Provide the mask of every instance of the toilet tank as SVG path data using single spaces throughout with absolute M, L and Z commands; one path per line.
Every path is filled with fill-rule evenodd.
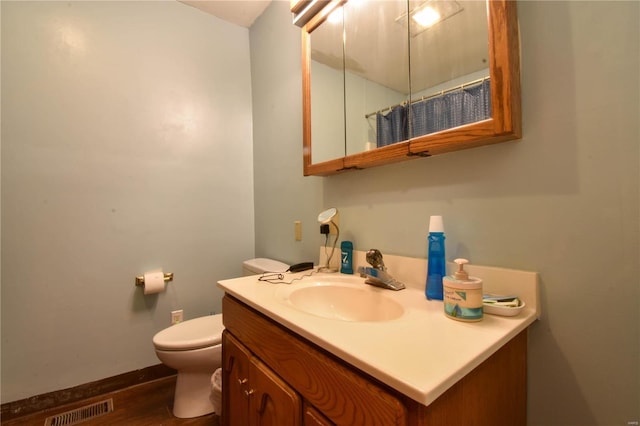
M 243 262 L 243 276 L 246 276 L 260 274 L 267 272 L 282 272 L 286 271 L 290 266 L 280 261 L 266 258 L 253 258 L 255 259 L 250 259 Z

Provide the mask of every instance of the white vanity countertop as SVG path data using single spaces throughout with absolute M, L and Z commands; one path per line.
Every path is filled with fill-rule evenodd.
M 257 275 L 220 281 L 218 285 L 226 292 L 300 335 L 420 403 L 428 406 L 449 388 L 498 350 L 503 345 L 537 320 L 537 273 L 525 272 L 524 286 L 533 285 L 534 289 L 517 293 L 527 304 L 517 316 L 505 317 L 486 314 L 481 322 L 461 322 L 445 317 L 443 310 L 443 301 L 426 301 L 423 288 L 412 286 L 400 291 L 387 290 L 364 284 L 364 279 L 356 275 L 318 273 L 291 284 L 272 284 L 259 281 Z M 290 304 L 284 296 L 295 287 L 302 287 L 335 280 L 360 285 L 367 291 L 379 292 L 403 305 L 405 314 L 396 319 L 377 322 L 354 322 L 323 318 L 299 310 Z M 286 282 L 310 272 L 284 275 Z M 490 268 L 489 274 L 508 270 Z M 507 287 L 518 288 L 519 283 L 512 282 Z M 520 271 L 514 271 L 516 278 L 521 279 Z M 485 284 L 485 293 L 492 286 Z M 505 286 L 497 284 L 503 292 Z M 525 297 L 521 294 L 534 295 Z

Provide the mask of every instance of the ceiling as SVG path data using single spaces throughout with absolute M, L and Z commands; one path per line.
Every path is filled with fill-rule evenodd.
M 261 15 L 271 2 L 271 0 L 177 0 L 183 3 L 189 5 L 224 20 L 246 28 L 250 28 L 257 18 Z

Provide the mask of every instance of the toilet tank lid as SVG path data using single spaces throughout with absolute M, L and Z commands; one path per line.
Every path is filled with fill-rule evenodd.
M 243 262 L 244 268 L 257 274 L 268 272 L 282 272 L 286 271 L 289 267 L 289 265 L 279 261 L 267 258 L 253 258 L 255 259 L 250 259 Z
M 157 333 L 153 338 L 153 343 L 157 349 L 170 350 L 186 350 L 202 348 L 216 345 L 221 343 L 222 337 L 222 332 L 224 328 L 222 321 L 222 314 L 216 314 L 192 319 L 173 325 Z

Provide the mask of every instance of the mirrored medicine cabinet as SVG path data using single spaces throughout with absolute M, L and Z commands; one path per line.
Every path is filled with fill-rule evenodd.
M 515 1 L 393 0 L 345 0 L 315 1 L 292 2 L 293 19 L 302 29 L 303 129 L 303 155 L 304 175 L 328 175 L 521 138 L 519 43 Z M 300 19 L 301 2 L 313 14 Z

